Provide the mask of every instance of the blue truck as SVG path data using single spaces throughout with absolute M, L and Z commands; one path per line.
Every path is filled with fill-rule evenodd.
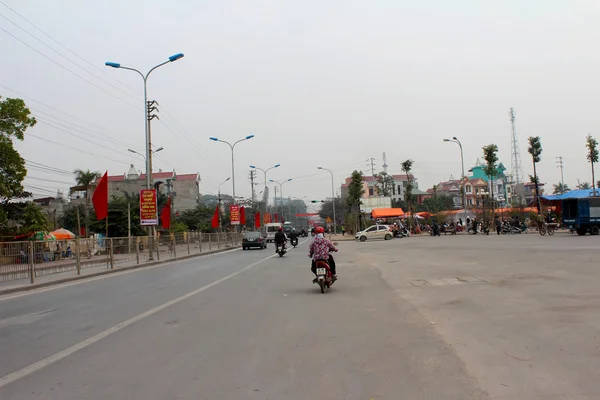
M 564 226 L 575 230 L 577 234 L 582 236 L 589 232 L 592 236 L 600 234 L 600 189 L 596 189 L 596 197 L 592 189 L 586 189 L 584 190 L 576 190 L 557 195 L 547 196 L 541 198 L 551 202 L 560 202 L 562 210 L 562 221 Z

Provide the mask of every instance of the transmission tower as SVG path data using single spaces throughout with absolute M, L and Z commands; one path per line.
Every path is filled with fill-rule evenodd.
M 382 167 L 383 169 L 383 173 L 384 171 L 387 175 L 387 169 L 388 167 L 386 154 L 384 151 L 382 155 L 383 163 Z
M 520 155 L 516 131 L 515 128 L 515 113 L 514 108 L 511 108 L 509 113 L 512 129 L 511 164 L 511 173 L 513 176 L 513 182 L 512 195 L 515 196 L 515 185 L 521 184 L 523 179 L 523 172 Z M 521 203 L 521 195 L 517 196 L 519 204 Z
M 560 168 L 561 172 L 561 194 L 564 193 L 564 169 L 563 158 L 564 157 L 560 156 L 555 158 L 557 158 L 557 167 Z

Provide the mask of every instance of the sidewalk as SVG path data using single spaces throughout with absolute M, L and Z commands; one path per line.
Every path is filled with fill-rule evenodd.
M 220 243 L 218 247 L 215 243 L 209 248 L 208 243 L 202 243 L 201 253 L 196 242 L 196 246 L 188 255 L 187 244 L 176 246 L 175 252 L 178 256 L 174 257 L 172 252 L 164 251 L 161 245 L 160 260 L 156 259 L 149 261 L 145 258 L 138 263 L 135 254 L 113 255 L 113 270 L 110 266 L 105 256 L 94 256 L 92 260 L 82 259 L 80 272 L 78 276 L 73 260 L 62 260 L 48 263 L 48 267 L 38 263 L 39 268 L 36 272 L 41 273 L 45 270 L 52 269 L 71 268 L 62 272 L 49 273 L 35 276 L 33 285 L 30 281 L 30 277 L 5 281 L 0 281 L 0 295 L 32 290 L 40 288 L 88 278 L 156 265 L 223 252 L 241 247 L 241 245 L 235 245 Z

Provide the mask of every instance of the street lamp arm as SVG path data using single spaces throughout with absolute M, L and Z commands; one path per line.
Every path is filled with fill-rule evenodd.
M 144 78 L 145 79 L 147 79 L 151 72 L 152 72 L 156 69 L 172 61 L 167 60 L 169 61 L 166 61 L 157 65 L 150 69 Z
M 143 73 L 136 69 L 119 65 L 117 68 L 122 69 L 133 71 L 137 73 L 145 80 L 146 80 L 146 78 L 143 74 Z M 113 66 L 108 63 L 105 63 L 106 65 L 111 66 Z

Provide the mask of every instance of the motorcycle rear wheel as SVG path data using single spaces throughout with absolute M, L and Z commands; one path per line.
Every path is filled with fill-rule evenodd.
M 319 279 L 318 282 L 318 283 L 320 287 L 321 293 L 325 293 L 325 284 L 323 279 Z

